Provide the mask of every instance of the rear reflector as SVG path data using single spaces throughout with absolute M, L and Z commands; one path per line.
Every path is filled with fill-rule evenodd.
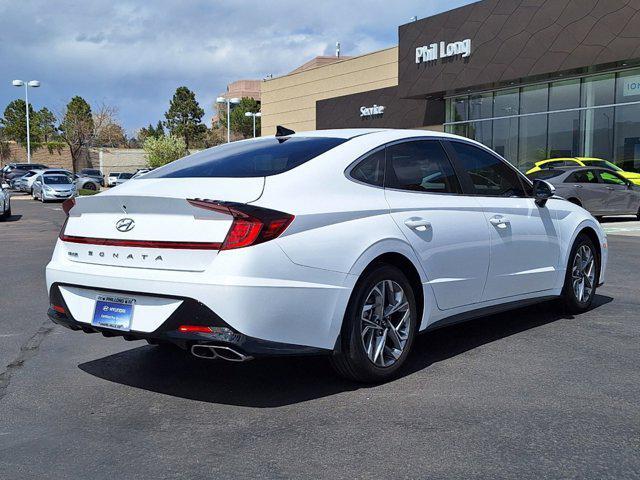
M 66 215 L 69 216 L 69 213 L 71 209 L 75 206 L 76 202 L 75 198 L 73 197 L 64 201 L 62 205 L 62 208 Z
M 282 234 L 295 218 L 293 215 L 274 210 L 268 209 L 247 204 L 201 199 L 188 199 L 190 204 L 196 207 L 215 211 L 229 215 L 234 219 L 220 250 L 227 250 L 259 244 L 276 238 Z
M 183 325 L 179 326 L 178 330 L 183 333 L 211 333 L 211 328 L 206 326 L 188 325 Z
M 56 305 L 51 305 L 51 308 L 55 311 L 59 313 L 66 314 L 66 312 L 64 308 L 60 306 Z
M 74 236 L 64 235 L 64 227 L 59 238 L 63 241 L 73 243 L 107 246 L 124 247 L 152 248 L 175 249 L 210 250 L 220 250 L 222 244 L 219 242 L 184 242 L 162 241 L 126 240 Z

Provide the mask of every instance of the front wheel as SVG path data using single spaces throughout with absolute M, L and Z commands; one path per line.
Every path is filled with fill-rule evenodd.
M 562 295 L 565 307 L 569 313 L 581 313 L 589 309 L 592 303 L 596 291 L 600 268 L 598 255 L 595 246 L 590 238 L 581 233 L 577 238 L 572 248 L 569 258 L 563 291 Z
M 407 278 L 402 271 L 392 265 L 380 265 L 367 273 L 357 283 L 346 311 L 341 334 L 341 344 L 339 350 L 331 358 L 331 362 L 336 371 L 343 377 L 360 382 L 381 382 L 392 378 L 405 362 L 415 338 L 417 322 L 417 310 L 414 292 Z

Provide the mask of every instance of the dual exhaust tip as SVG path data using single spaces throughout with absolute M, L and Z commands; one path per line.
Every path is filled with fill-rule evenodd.
M 191 352 L 195 357 L 212 360 L 215 359 L 220 359 L 232 362 L 244 362 L 252 359 L 253 357 L 243 354 L 232 348 L 224 346 L 195 344 L 191 348 Z

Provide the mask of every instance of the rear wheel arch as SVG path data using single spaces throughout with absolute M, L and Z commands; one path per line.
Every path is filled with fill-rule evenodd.
M 371 261 L 360 274 L 358 278 L 364 278 L 369 271 L 381 265 L 391 265 L 399 269 L 407 278 L 412 288 L 415 297 L 417 310 L 417 329 L 419 332 L 424 312 L 424 294 L 421 277 L 418 270 L 413 262 L 406 256 L 397 252 L 388 252 L 378 256 Z
M 567 199 L 568 201 L 581 207 L 582 207 L 582 202 L 577 198 L 575 197 L 571 197 Z

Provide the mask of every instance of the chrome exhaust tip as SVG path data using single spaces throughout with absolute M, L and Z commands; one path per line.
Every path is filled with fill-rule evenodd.
M 200 358 L 213 360 L 214 359 L 220 359 L 232 362 L 244 362 L 252 359 L 253 357 L 243 354 L 232 348 L 224 346 L 195 344 L 191 348 L 191 352 L 195 357 Z

